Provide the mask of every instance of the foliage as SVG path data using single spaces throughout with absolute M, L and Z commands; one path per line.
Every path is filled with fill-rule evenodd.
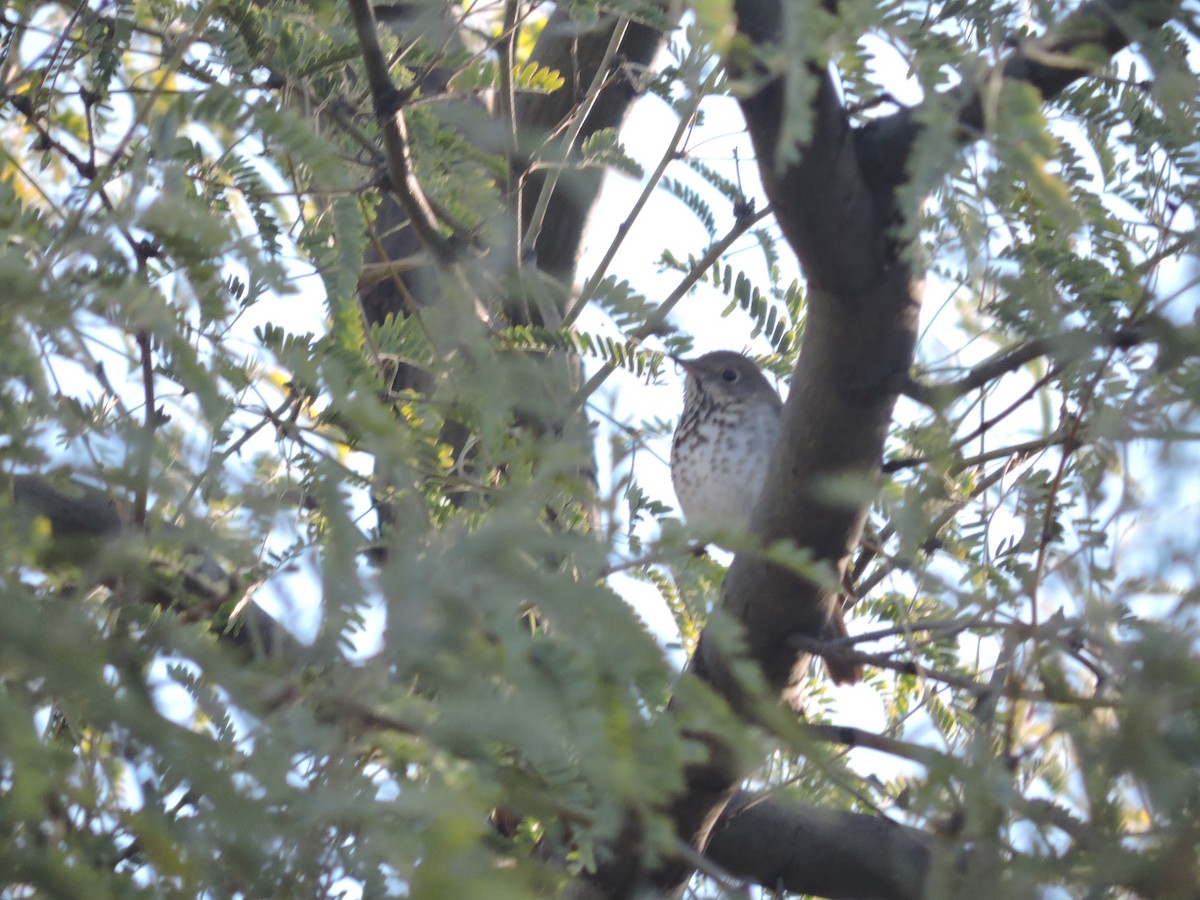
M 380 262 L 370 254 L 402 228 L 385 218 L 397 186 L 354 22 L 343 3 L 9 3 L 0 26 L 0 279 L 0 472 L 0 872 L 15 896 L 163 895 L 521 897 L 553 893 L 636 823 L 649 861 L 675 849 L 668 813 L 702 726 L 735 735 L 761 786 L 788 798 L 889 816 L 946 837 L 932 893 L 1025 897 L 1050 884 L 1073 896 L 1186 896 L 1195 882 L 1197 707 L 1195 525 L 1176 523 L 1161 557 L 1144 544 L 1128 559 L 1121 543 L 1166 495 L 1194 493 L 1195 408 L 1200 399 L 1193 249 L 1199 170 L 1194 26 L 1162 28 L 1046 105 L 1030 86 L 997 81 L 978 142 L 959 150 L 952 85 L 972 82 L 1018 37 L 1066 14 L 1054 4 L 846 4 L 784 3 L 783 43 L 767 54 L 732 39 L 728 5 L 708 3 L 657 74 L 611 69 L 696 123 L 714 98 L 784 78 L 789 165 L 811 137 L 815 71 L 834 64 L 855 120 L 884 114 L 897 57 L 926 103 L 909 188 L 929 201 L 896 234 L 912 236 L 931 273 L 928 335 L 892 433 L 865 540 L 854 558 L 855 632 L 876 632 L 869 686 L 853 695 L 876 711 L 881 750 L 909 760 L 878 775 L 787 728 L 750 727 L 697 687 L 669 714 L 679 671 L 619 591 L 625 574 L 661 597 L 688 652 L 712 615 L 724 572 L 631 462 L 663 447 L 669 423 L 622 407 L 599 433 L 599 385 L 613 369 L 655 381 L 666 353 L 687 352 L 688 323 L 633 273 L 584 272 L 582 295 L 540 273 L 524 240 L 543 191 L 600 168 L 644 178 L 639 135 L 571 130 L 595 97 L 569 73 L 529 58 L 547 12 L 534 4 L 463 5 L 445 20 L 447 35 L 381 24 L 418 185 L 447 250 Z M 662 233 L 661 269 L 720 296 L 733 345 L 749 339 L 776 374 L 791 372 L 805 330 L 806 292 L 772 226 L 760 226 L 735 252 L 720 242 L 750 227 L 741 186 L 678 139 L 651 180 L 700 226 L 694 247 Z M 559 3 L 578 23 L 667 24 L 658 5 Z M 423 266 L 432 288 L 373 321 L 358 298 Z M 517 129 L 521 114 L 573 90 L 571 115 L 541 131 Z M 811 678 L 810 721 L 847 716 L 849 703 Z M 285 628 L 259 634 L 245 609 L 256 604 Z M 804 569 L 803 552 L 782 546 L 772 558 Z M 729 82 L 715 74 L 719 50 L 740 70 Z M 606 469 L 595 479 L 597 434 L 607 437 Z M 405 364 L 421 371 L 419 384 L 392 378 Z

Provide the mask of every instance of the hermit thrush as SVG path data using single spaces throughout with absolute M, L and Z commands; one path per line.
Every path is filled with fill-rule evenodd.
M 779 433 L 782 403 L 775 389 L 753 361 L 734 351 L 716 351 L 692 360 L 675 359 L 687 371 L 683 410 L 673 438 L 670 463 L 672 481 L 683 513 L 690 523 L 747 531 L 751 515 L 764 482 L 769 461 Z M 835 683 L 853 683 L 862 676 L 858 665 L 830 659 L 825 663 Z M 839 601 L 823 635 L 827 639 L 845 637 L 847 633 Z

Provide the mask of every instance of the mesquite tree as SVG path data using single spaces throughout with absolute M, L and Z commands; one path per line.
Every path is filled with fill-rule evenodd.
M 1197 89 L 1194 9 L 1172 2 L 999 3 L 609 2 L 330 3 L 288 0 L 10 2 L 1 22 L 1 316 L 0 879 L 14 895 L 631 897 L 752 890 L 844 897 L 1029 897 L 1047 885 L 1073 896 L 1200 894 L 1195 556 L 1200 537 L 1193 515 L 1155 522 L 1163 503 L 1196 491 L 1189 453 L 1199 392 L 1194 291 Z M 733 348 L 754 328 L 765 366 L 790 381 L 781 434 L 749 535 L 695 534 L 638 481 L 627 460 L 669 433 L 671 422 L 602 401 L 614 371 L 652 383 L 693 347 L 677 309 L 696 289 L 727 297 Z M 708 237 L 683 247 L 671 222 L 655 223 L 673 290 L 650 296 L 613 261 L 650 195 L 668 191 Z M 730 95 L 740 106 L 764 196 L 756 198 L 691 140 L 697 120 Z M 840 724 L 818 658 L 865 662 L 881 728 Z M 647 581 L 672 613 L 689 663 L 680 671 L 614 587 L 617 576 Z M 577 265 L 606 172 L 644 186 L 587 268 Z M 637 99 L 671 112 L 678 127 L 653 163 L 622 123 Z M 867 747 L 903 762 L 880 775 L 847 762 L 846 747 Z M 837 603 L 848 609 L 857 638 L 818 641 Z M 714 536 L 737 551 L 728 567 L 695 545 Z

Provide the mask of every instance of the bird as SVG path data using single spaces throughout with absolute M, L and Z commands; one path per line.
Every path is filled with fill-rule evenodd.
M 743 532 L 749 529 L 751 511 L 764 480 L 770 456 L 779 432 L 782 400 L 754 361 L 734 351 L 716 351 L 692 360 L 674 358 L 686 373 L 683 410 L 673 436 L 670 461 L 671 477 L 682 512 L 689 523 L 723 527 Z
M 718 350 L 693 359 L 671 357 L 686 373 L 683 409 L 672 439 L 670 462 L 671 477 L 684 518 L 692 525 L 718 526 L 743 533 L 749 530 L 752 511 L 764 483 L 773 449 L 779 435 L 783 404 L 775 388 L 752 359 L 735 351 Z M 861 676 L 860 665 L 827 658 L 826 666 L 835 683 L 855 683 Z M 837 601 L 823 637 L 827 640 L 848 636 L 841 606 Z

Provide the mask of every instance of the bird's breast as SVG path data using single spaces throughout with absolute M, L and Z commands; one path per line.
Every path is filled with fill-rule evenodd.
M 762 485 L 779 428 L 778 410 L 759 406 L 751 408 L 717 407 L 690 422 L 685 418 L 681 423 L 672 447 L 671 471 L 675 489 L 684 515 L 690 524 L 745 530 Z

